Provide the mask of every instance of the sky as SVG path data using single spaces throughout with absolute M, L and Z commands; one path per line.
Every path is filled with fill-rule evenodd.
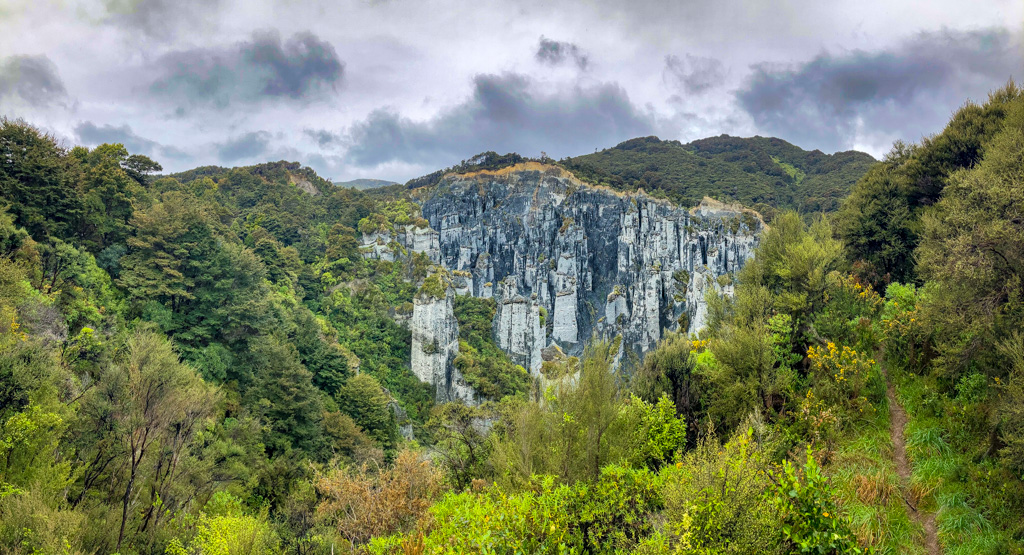
M 941 0 L 919 1 L 587 0 L 0 0 L 0 116 L 24 119 L 70 146 L 118 142 L 161 163 L 167 172 L 205 165 L 238 166 L 274 160 L 298 161 L 333 181 L 374 178 L 402 181 L 449 166 L 488 150 L 558 158 L 589 153 L 634 137 L 651 135 L 684 142 L 719 134 L 777 136 L 804 148 L 832 152 L 857 149 L 881 158 L 896 140 L 916 141 L 941 131 L 951 114 L 967 101 L 984 102 L 989 92 L 1013 79 L 1024 82 L 1024 3 L 1020 0 Z

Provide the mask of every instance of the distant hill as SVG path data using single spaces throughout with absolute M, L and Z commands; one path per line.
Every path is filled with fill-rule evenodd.
M 848 195 L 852 185 L 877 161 L 866 153 L 854 151 L 825 154 L 818 150 L 806 151 L 781 139 L 760 137 L 744 138 L 721 135 L 684 144 L 678 141 L 664 141 L 652 136 L 628 140 L 614 147 L 591 154 L 560 160 L 560 164 L 585 180 L 623 190 L 643 189 L 650 194 L 666 197 L 683 205 L 696 205 L 705 195 L 754 207 L 791 208 L 803 213 L 837 210 L 842 199 Z
M 364 179 L 366 178 L 340 182 L 334 182 L 335 186 L 347 188 L 353 188 L 360 191 L 365 190 L 391 186 L 398 184 L 395 182 L 376 179 Z
M 281 184 L 291 186 L 311 195 L 316 196 L 332 193 L 332 183 L 318 176 L 314 170 L 297 162 L 279 161 L 240 167 L 228 168 L 217 166 L 204 166 L 172 174 L 168 176 L 186 184 L 198 179 L 209 178 L 217 183 L 231 176 L 236 180 L 243 176 L 267 183 Z

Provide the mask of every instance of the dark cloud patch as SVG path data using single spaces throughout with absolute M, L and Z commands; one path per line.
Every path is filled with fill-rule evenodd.
M 265 154 L 269 151 L 270 141 L 271 137 L 269 133 L 260 131 L 261 132 L 250 132 L 234 138 L 216 146 L 219 159 L 224 162 L 229 163 L 241 160 L 257 158 Z
M 713 88 L 720 86 L 725 82 L 726 74 L 723 62 L 715 58 L 694 56 L 687 53 L 683 58 L 673 55 L 666 56 L 663 72 L 663 80 L 674 89 L 680 89 L 691 95 L 702 94 Z
M 345 67 L 331 44 L 310 33 L 299 33 L 283 41 L 278 33 L 272 31 L 256 32 L 251 40 L 220 48 L 199 48 L 169 53 L 157 61 L 158 76 L 149 87 L 153 93 L 178 105 L 178 114 L 184 113 L 186 107 L 204 106 L 223 110 L 234 104 L 245 104 L 281 100 L 303 102 L 321 98 L 335 90 L 342 80 Z
M 320 129 L 307 129 L 302 130 L 304 135 L 317 143 L 321 148 L 325 148 L 340 144 L 342 138 L 336 134 L 326 130 Z
M 223 0 L 104 0 L 106 14 L 103 21 L 123 28 L 133 34 L 140 34 L 159 39 L 167 39 L 172 37 L 185 27 L 198 25 L 205 20 L 212 20 L 219 16 Z
M 587 88 L 575 86 L 551 94 L 539 92 L 531 79 L 519 74 L 477 75 L 472 96 L 461 104 L 425 122 L 416 122 L 389 110 L 379 110 L 351 128 L 348 135 L 348 161 L 358 166 L 370 166 L 390 162 L 442 167 L 483 151 L 492 150 L 503 152 L 514 151 L 528 155 L 538 155 L 542 149 L 555 157 L 584 153 L 637 136 L 652 134 L 656 128 L 655 117 L 633 105 L 624 90 L 616 84 L 604 84 Z
M 18 97 L 24 102 L 33 106 L 42 107 L 60 103 L 67 98 L 67 92 L 55 66 L 46 55 L 38 56 L 16 56 L 0 59 L 0 99 L 7 97 Z
M 581 70 L 586 70 L 589 65 L 589 57 L 575 44 L 569 42 L 555 41 L 541 35 L 535 58 L 540 62 L 552 65 L 559 65 L 567 63 L 573 63 Z
M 122 143 L 130 153 L 136 153 L 158 158 L 163 157 L 181 160 L 188 158 L 188 154 L 174 147 L 164 145 L 138 135 L 127 125 L 117 127 L 109 125 L 98 126 L 91 122 L 83 122 L 75 127 L 75 133 L 79 142 L 88 146 L 94 146 L 106 143 Z
M 758 65 L 737 94 L 739 105 L 751 116 L 761 132 L 780 136 L 799 143 L 829 150 L 849 148 L 860 128 L 872 133 L 893 134 L 911 140 L 939 131 L 951 112 L 969 98 L 984 100 L 988 92 L 1006 83 L 1009 78 L 1024 75 L 1024 58 L 1020 57 L 1020 39 L 1003 30 L 965 32 L 945 30 L 919 34 L 890 50 L 878 52 L 855 51 L 838 55 L 824 53 L 808 62 L 793 66 Z

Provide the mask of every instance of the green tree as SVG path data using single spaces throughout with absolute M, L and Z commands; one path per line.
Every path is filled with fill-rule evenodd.
M 103 144 L 86 153 L 75 152 L 77 158 L 83 160 L 82 187 L 85 216 L 84 239 L 93 252 L 97 252 L 110 245 L 123 243 L 131 233 L 129 223 L 132 218 L 136 204 L 143 205 L 148 203 L 149 198 L 144 188 L 123 169 L 122 164 L 128 159 L 128 152 L 122 144 Z
M 914 260 L 912 254 L 918 239 L 920 225 L 912 212 L 898 170 L 899 158 L 903 153 L 897 146 L 882 163 L 874 167 L 860 181 L 847 200 L 840 231 L 850 257 L 861 263 L 858 271 L 873 283 L 880 284 L 892 281 L 906 282 L 914 277 Z
M 294 332 L 290 334 L 299 354 L 302 364 L 312 373 L 314 385 L 331 395 L 336 394 L 343 386 L 350 373 L 348 358 L 334 338 L 326 335 L 330 330 L 318 320 L 314 314 L 304 307 L 299 306 L 293 311 Z
M 120 283 L 126 290 L 134 313 L 155 322 L 181 346 L 186 357 L 204 365 L 203 371 L 212 376 L 224 375 L 228 380 L 238 380 L 244 385 L 250 382 L 255 365 L 250 354 L 250 343 L 257 343 L 262 333 L 282 327 L 283 308 L 271 299 L 265 283 L 265 267 L 254 253 L 240 244 L 216 219 L 210 208 L 180 192 L 170 192 L 148 210 L 140 211 L 132 221 L 137 231 L 129 241 L 129 251 L 121 261 Z M 235 363 L 229 367 L 222 351 L 210 345 L 220 343 L 230 352 Z
M 984 157 L 974 169 L 955 173 L 944 190 L 942 199 L 923 217 L 924 231 L 922 243 L 917 253 L 921 274 L 931 281 L 922 311 L 935 330 L 940 367 L 953 383 L 970 371 L 992 373 L 1003 378 L 1009 365 L 1000 357 L 995 345 L 1024 322 L 1024 224 L 1017 213 L 1024 200 L 1024 165 L 1020 154 L 1024 146 L 1024 96 L 1018 96 L 1008 107 L 1003 128 L 987 145 Z
M 261 340 L 254 350 L 257 368 L 256 381 L 247 395 L 252 399 L 251 403 L 263 418 L 266 426 L 266 440 L 268 455 L 272 456 L 286 453 L 292 449 L 302 450 L 309 457 L 317 459 L 325 456 L 325 440 L 322 427 L 323 409 L 321 395 L 312 382 L 312 374 L 299 363 L 298 354 L 293 346 L 272 336 L 267 336 Z
M 517 397 L 508 397 L 499 402 L 495 408 L 496 418 L 489 436 L 490 448 L 488 467 L 499 484 L 511 490 L 516 490 L 528 487 L 533 476 L 543 474 L 556 475 L 564 469 L 559 459 L 561 443 L 558 436 L 561 430 L 560 415 L 555 413 L 550 406 L 542 407 L 537 403 Z
M 337 399 L 340 410 L 350 416 L 366 433 L 370 437 L 376 441 L 387 450 L 393 449 L 397 441 L 397 429 L 394 414 L 389 406 L 390 399 L 376 379 L 366 373 L 360 373 L 350 378 L 338 392 Z
M 84 210 L 82 196 L 77 186 L 78 170 L 77 165 L 58 144 L 56 138 L 44 134 L 23 121 L 3 118 L 0 122 L 0 198 L 11 204 L 10 210 L 18 225 L 27 229 L 31 235 L 40 240 L 52 236 L 67 239 L 75 236 Z
M 132 224 L 136 234 L 128 240 L 129 252 L 122 260 L 121 283 L 131 297 L 140 301 L 154 300 L 167 305 L 173 311 L 179 310 L 187 300 L 194 298 L 195 272 L 187 266 L 191 258 L 201 259 L 210 257 L 216 242 L 214 224 L 211 218 L 203 212 L 201 206 L 179 193 L 171 193 L 147 210 L 136 214 Z
M 635 374 L 631 386 L 632 391 L 648 403 L 656 403 L 662 395 L 668 395 L 679 412 L 692 419 L 699 408 L 699 393 L 696 389 L 692 373 L 694 366 L 690 353 L 692 346 L 690 339 L 685 334 L 668 332 L 655 349 L 645 355 L 643 362 Z
M 618 389 L 613 371 L 609 343 L 604 341 L 590 343 L 586 348 L 579 374 L 565 379 L 557 397 L 557 409 L 562 415 L 560 444 L 562 465 L 560 473 L 565 480 L 586 479 L 597 480 L 601 467 L 608 462 L 613 450 L 613 439 L 609 431 L 619 415 Z
M 959 170 L 972 168 L 980 162 L 988 148 L 988 144 L 1003 127 L 1011 105 L 1021 96 L 1021 90 L 1011 81 L 1007 86 L 992 93 L 984 106 L 968 102 L 956 113 L 941 134 L 924 139 L 919 146 L 897 142 L 881 164 L 870 171 L 856 184 L 844 204 L 839 219 L 838 234 L 846 243 L 847 256 L 858 266 L 858 272 L 880 290 L 891 281 L 907 282 L 917 279 L 912 254 L 921 240 L 922 226 L 921 218 L 927 208 L 940 200 L 946 187 Z
M 435 407 L 427 424 L 436 448 L 447 471 L 449 480 L 456 490 L 462 490 L 469 486 L 473 479 L 481 478 L 484 474 L 484 466 L 489 454 L 489 446 L 486 432 L 479 423 L 488 415 L 485 411 L 476 407 L 470 407 L 460 403 L 446 403 Z
M 193 369 L 181 363 L 167 340 L 154 332 L 138 332 L 128 340 L 125 357 L 109 368 L 102 378 L 100 387 L 95 391 L 96 402 L 106 405 L 103 411 L 113 423 L 111 431 L 118 448 L 112 451 L 123 460 L 119 466 L 124 474 L 119 477 L 121 514 L 117 543 L 118 550 L 123 542 L 131 508 L 137 501 L 137 493 L 152 460 L 161 458 L 158 452 L 163 448 L 187 442 L 195 426 L 210 414 L 214 394 Z
M 148 177 L 152 173 L 161 171 L 163 169 L 161 165 L 148 157 L 140 154 L 132 154 L 125 159 L 120 165 L 128 175 L 142 186 L 146 186 Z

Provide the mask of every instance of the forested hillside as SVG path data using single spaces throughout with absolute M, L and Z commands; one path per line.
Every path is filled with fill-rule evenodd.
M 373 194 L 336 187 L 298 164 L 281 162 L 234 169 L 207 167 L 164 177 L 157 162 L 114 144 L 69 149 L 22 121 L 0 122 L 0 547 L 8 553 L 646 553 L 1024 553 L 1024 284 L 1024 94 L 1012 84 L 979 106 L 966 104 L 942 133 L 915 146 L 900 144 L 876 167 L 866 155 L 805 153 L 777 139 L 710 139 L 685 145 L 642 139 L 561 163 L 587 179 L 622 188 L 643 187 L 685 202 L 714 188 L 738 200 L 778 207 L 754 254 L 739 273 L 733 296 L 711 294 L 707 327 L 693 337 L 670 333 L 638 365 L 615 365 L 622 337 L 591 339 L 580 358 L 545 348 L 542 377 L 531 377 L 496 346 L 491 328 L 494 300 L 457 297 L 459 368 L 483 395 L 480 405 L 434 404 L 434 391 L 410 373 L 410 332 L 402 325 L 418 295 L 435 295 L 447 285 L 422 254 L 406 253 L 393 261 L 364 257 L 360 235 L 428 224 L 401 186 Z M 663 168 L 627 178 L 627 171 L 661 160 L 692 162 L 707 182 L 681 185 Z M 806 214 L 832 208 L 857 180 L 839 214 Z M 461 167 L 506 161 L 510 156 L 472 159 Z M 440 173 L 409 184 L 436 184 Z
M 642 188 L 649 193 L 664 196 L 683 205 L 694 205 L 706 196 L 729 202 L 739 202 L 770 215 L 776 209 L 792 209 L 801 213 L 830 212 L 835 211 L 852 186 L 876 161 L 869 155 L 857 151 L 839 152 L 829 156 L 817 150 L 806 151 L 780 139 L 763 137 L 743 138 L 722 135 L 685 144 L 648 137 L 633 139 L 596 153 L 565 159 L 560 162 L 582 178 L 623 190 Z
M 67 149 L 22 122 L 4 121 L 0 133 L 0 178 L 4 333 L 2 350 L 3 504 L 0 544 L 54 553 L 69 540 L 83 552 L 162 552 L 181 525 L 194 530 L 200 521 L 181 521 L 218 492 L 226 511 L 239 502 L 256 509 L 249 525 L 281 517 L 286 506 L 299 518 L 313 517 L 312 463 L 336 459 L 382 462 L 393 459 L 400 439 L 398 425 L 424 421 L 433 393 L 408 372 L 409 335 L 387 315 L 390 308 L 412 300 L 417 269 L 396 264 L 362 261 L 355 230 L 377 205 L 354 190 L 337 188 L 297 164 L 275 163 L 237 169 L 206 167 L 168 177 L 152 177 L 161 166 L 118 145 Z M 307 525 L 282 530 L 286 545 L 306 541 Z

